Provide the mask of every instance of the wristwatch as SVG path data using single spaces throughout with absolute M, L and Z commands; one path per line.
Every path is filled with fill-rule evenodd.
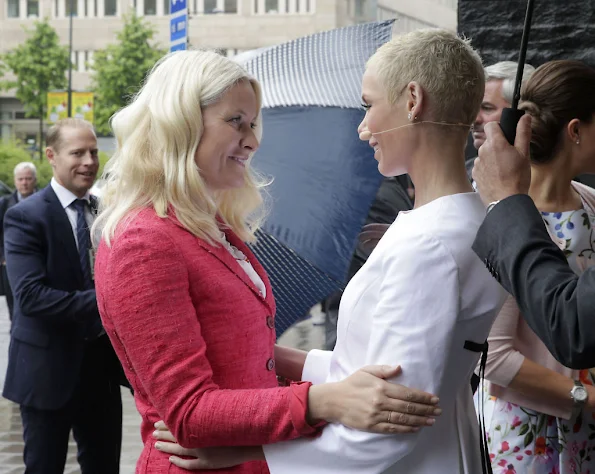
M 501 201 L 499 200 L 497 201 L 495 201 L 488 204 L 486 211 L 486 215 Z
M 588 393 L 581 381 L 575 380 L 574 382 L 574 386 L 570 392 L 570 395 L 574 403 L 573 416 L 575 416 L 582 410 L 588 399 Z

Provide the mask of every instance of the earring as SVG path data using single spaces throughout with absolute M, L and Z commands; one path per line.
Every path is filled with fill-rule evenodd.
M 578 139 L 577 138 L 576 144 L 579 145 L 580 144 L 580 140 Z
M 412 115 L 411 111 L 408 115 L 408 120 L 411 121 L 412 119 Z

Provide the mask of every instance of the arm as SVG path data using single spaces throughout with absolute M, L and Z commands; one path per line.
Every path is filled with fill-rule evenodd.
M 398 381 L 404 385 L 438 394 L 442 398 L 453 399 L 461 384 L 444 382 L 444 354 L 449 353 L 458 313 L 459 292 L 457 267 L 451 255 L 436 241 L 426 238 L 417 240 L 415 250 L 400 253 L 386 260 L 383 270 L 384 277 L 380 285 L 380 298 L 375 308 L 370 308 L 372 329 L 365 364 L 387 364 L 402 361 L 403 372 Z M 334 472 L 361 474 L 369 474 L 381 472 L 412 451 L 419 441 L 420 432 L 404 435 L 378 435 L 352 430 L 336 423 L 325 427 L 321 436 L 315 439 L 294 441 L 265 446 L 264 451 L 271 473 Z M 433 282 L 439 282 L 442 292 L 430 291 Z M 412 288 L 426 290 L 412 292 Z
M 517 195 L 501 201 L 488 215 L 479 230 L 473 248 L 479 257 L 495 268 L 502 286 L 513 295 L 526 321 L 556 359 L 566 366 L 574 369 L 589 368 L 595 365 L 595 332 L 592 327 L 595 314 L 595 268 L 589 268 L 579 277 L 571 270 L 563 254 L 550 239 L 540 215 L 529 196 Z
M 24 214 L 21 206 L 14 206 L 7 211 L 4 218 L 4 230 L 6 258 L 9 281 L 19 306 L 24 316 L 42 319 L 53 324 L 71 324 L 75 323 L 87 326 L 99 325 L 99 314 L 94 290 L 68 292 L 52 288 L 46 285 L 46 258 L 40 236 L 45 232 L 32 216 Z
M 493 383 L 503 387 L 508 387 L 540 403 L 558 405 L 565 413 L 565 418 L 570 419 L 572 412 L 573 404 L 569 394 L 573 386 L 573 380 L 541 365 L 527 358 L 514 348 L 514 344 L 520 320 L 520 312 L 513 298 L 509 297 L 497 318 L 488 337 L 489 347 L 488 357 L 486 365 L 486 379 Z
M 318 384 L 324 383 L 329 373 L 332 351 L 315 350 L 305 351 L 277 345 L 275 347 L 275 357 L 277 370 L 277 374 L 290 380 L 303 380 Z
M 276 344 L 274 352 L 275 356 L 276 368 L 277 375 L 288 379 L 294 381 L 302 380 L 302 370 L 308 353 L 305 351 L 283 346 Z
M 8 205 L 8 200 L 10 199 L 10 195 L 0 198 L 0 252 L 1 264 L 5 264 L 4 236 L 4 228 L 3 224 Z

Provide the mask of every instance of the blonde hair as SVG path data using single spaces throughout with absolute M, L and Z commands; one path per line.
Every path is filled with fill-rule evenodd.
M 414 81 L 418 82 L 428 96 L 429 114 L 425 119 L 441 122 L 472 124 L 476 117 L 483 99 L 485 84 L 485 78 L 481 58 L 466 39 L 461 38 L 451 31 L 439 29 L 421 29 L 394 38 L 380 47 L 367 63 L 367 68 L 372 68 L 386 91 L 390 103 L 395 105 L 408 83 Z
M 131 103 L 113 116 L 111 123 L 117 142 L 117 150 L 107 166 L 104 174 L 106 182 L 101 201 L 101 211 L 95 222 L 93 235 L 100 233 L 109 245 L 120 223 L 129 220 L 143 207 L 152 207 L 159 217 L 165 218 L 172 209 L 179 221 L 188 231 L 212 244 L 222 241 L 218 218 L 245 241 L 253 241 L 255 232 L 264 217 L 263 201 L 260 190 L 266 184 L 247 163 L 244 187 L 217 192 L 216 196 L 209 193 L 195 161 L 195 154 L 203 132 L 202 109 L 216 102 L 235 85 L 242 81 L 249 81 L 255 92 L 259 108 L 255 132 L 258 142 L 262 138 L 261 91 L 259 84 L 238 64 L 216 53 L 207 51 L 181 51 L 166 55 L 153 68 L 142 87 Z
M 80 118 L 67 118 L 56 121 L 56 123 L 49 128 L 46 134 L 46 146 L 52 148 L 56 151 L 58 151 L 62 144 L 62 130 L 65 128 L 89 128 L 95 135 L 95 132 L 92 124 Z

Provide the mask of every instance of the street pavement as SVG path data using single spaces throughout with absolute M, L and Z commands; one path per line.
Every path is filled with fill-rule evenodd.
M 0 474 L 24 474 L 24 468 L 22 457 L 23 450 L 22 429 L 18 406 L 0 396 Z M 140 418 L 129 391 L 124 389 L 122 393 L 123 399 L 123 439 L 121 463 L 121 474 L 134 474 L 135 465 L 142 448 L 140 433 Z M 285 345 L 306 350 L 322 347 L 324 340 L 324 326 L 320 324 L 322 317 L 319 308 L 314 308 L 312 317 L 300 322 L 290 329 L 280 338 L 279 343 Z M 4 297 L 0 297 L 0 388 L 3 387 L 6 370 L 9 341 L 9 321 L 8 312 Z M 71 436 L 65 474 L 81 474 L 76 459 L 76 446 Z

